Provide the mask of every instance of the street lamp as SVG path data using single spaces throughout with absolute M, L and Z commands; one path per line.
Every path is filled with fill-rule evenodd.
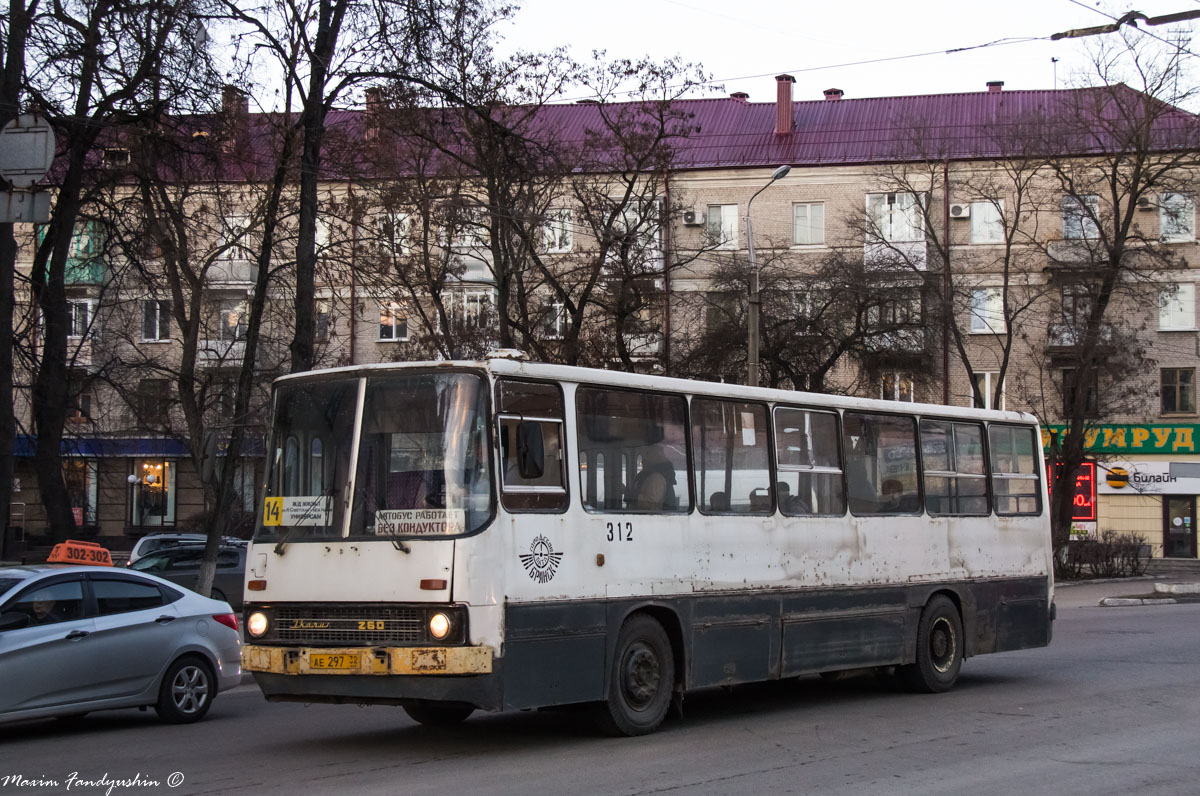
M 760 307 L 759 272 L 756 260 L 751 219 L 751 206 L 754 199 L 776 181 L 790 173 L 790 166 L 784 165 L 774 170 L 768 183 L 760 188 L 750 199 L 747 206 L 746 227 L 751 274 L 748 321 L 748 386 L 758 386 L 759 378 L 759 311 Z

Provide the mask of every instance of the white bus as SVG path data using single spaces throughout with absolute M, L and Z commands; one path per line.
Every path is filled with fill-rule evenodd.
M 918 690 L 938 693 L 954 686 L 964 657 L 1049 644 L 1053 614 L 1052 558 L 1038 423 L 1030 415 L 753 388 L 494 358 L 488 361 L 393 364 L 336 369 L 284 377 L 276 381 L 266 503 L 247 561 L 245 663 L 269 700 L 402 705 L 415 720 L 430 724 L 460 722 L 476 709 L 495 711 L 592 702 L 605 729 L 630 736 L 655 730 L 673 701 L 693 689 L 865 668 L 892 672 Z

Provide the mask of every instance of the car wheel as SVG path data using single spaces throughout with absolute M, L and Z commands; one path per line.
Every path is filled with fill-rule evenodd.
M 462 723 L 474 712 L 474 707 L 468 704 L 418 701 L 405 703 L 403 708 L 410 718 L 423 725 L 438 727 L 452 726 Z
M 222 593 L 219 589 L 213 588 L 210 594 L 211 599 L 212 599 L 224 602 L 229 602 L 223 592 Z
M 649 615 L 637 613 L 625 622 L 618 635 L 611 671 L 607 700 L 599 706 L 599 722 L 602 730 L 611 735 L 637 736 L 653 732 L 663 720 L 670 705 L 674 684 L 674 657 L 669 639 L 661 624 Z
M 899 673 L 907 684 L 915 691 L 927 693 L 938 693 L 950 690 L 957 681 L 963 660 L 964 646 L 962 623 L 957 608 L 951 600 L 942 594 L 931 599 L 922 612 L 918 631 L 915 663 L 900 667 Z
M 172 663 L 163 679 L 155 709 L 159 717 L 165 722 L 181 724 L 198 721 L 206 715 L 215 696 L 216 688 L 214 678 L 208 665 L 196 656 L 185 656 Z

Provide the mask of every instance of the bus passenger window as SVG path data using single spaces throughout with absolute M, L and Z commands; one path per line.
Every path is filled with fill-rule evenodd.
M 692 445 L 695 452 L 694 472 L 699 508 L 704 514 L 769 514 L 772 510 L 772 483 L 769 462 L 766 409 L 763 405 L 695 398 L 692 402 Z
M 561 511 L 568 506 L 563 416 L 564 410 L 562 393 L 557 385 L 505 379 L 497 383 L 497 427 L 501 467 L 502 503 L 508 511 Z
M 577 390 L 578 456 L 584 508 L 595 511 L 642 513 L 686 513 L 690 511 L 691 501 L 687 471 L 686 403 L 682 396 L 618 390 L 581 387 Z
M 992 486 L 995 510 L 998 515 L 1038 514 L 1042 511 L 1040 497 L 1042 493 L 1034 437 L 1034 429 L 1025 427 L 990 425 L 989 432 L 992 472 Z
M 778 473 L 777 498 L 781 514 L 788 516 L 807 516 L 814 515 L 839 516 L 845 513 L 844 483 L 839 453 L 837 418 L 836 413 L 777 407 L 775 411 L 775 436 Z
M 917 476 L 916 435 L 915 421 L 911 418 L 888 415 L 846 412 L 843 421 L 843 445 L 845 450 L 849 508 L 854 515 L 920 514 L 921 508 Z
M 926 510 L 933 515 L 988 515 L 986 471 L 984 467 L 982 426 L 978 424 L 928 420 L 923 420 L 920 425 Z

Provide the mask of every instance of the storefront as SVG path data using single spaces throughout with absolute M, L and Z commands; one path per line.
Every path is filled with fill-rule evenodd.
M 1108 531 L 1137 534 L 1145 539 L 1156 557 L 1194 559 L 1198 557 L 1197 530 L 1197 497 L 1200 493 L 1200 424 L 1130 424 L 1096 426 L 1085 433 L 1085 449 L 1095 461 L 1096 518 L 1095 527 L 1097 533 Z M 1063 426 L 1051 426 L 1044 431 L 1043 441 L 1049 451 L 1051 432 L 1062 433 Z

